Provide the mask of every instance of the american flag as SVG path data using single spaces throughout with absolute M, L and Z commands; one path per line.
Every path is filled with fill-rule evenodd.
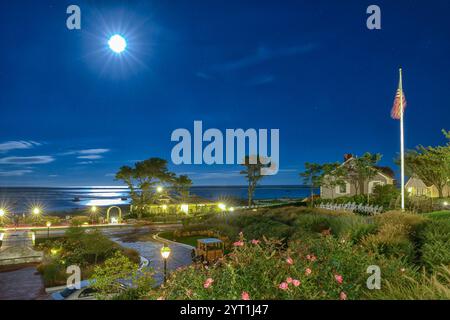
M 407 105 L 405 96 L 401 88 L 399 87 L 396 94 L 393 106 L 391 112 L 391 117 L 394 119 L 400 120 L 401 114 L 405 110 L 406 106 Z M 401 97 L 403 101 L 403 110 L 401 110 L 402 106 L 401 105 Z

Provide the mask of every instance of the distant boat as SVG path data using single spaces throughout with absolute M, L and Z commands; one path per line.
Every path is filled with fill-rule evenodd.
M 79 197 L 74 197 L 73 202 L 77 202 L 81 201 Z
M 126 197 L 121 197 L 121 200 L 124 201 L 128 200 L 128 198 Z

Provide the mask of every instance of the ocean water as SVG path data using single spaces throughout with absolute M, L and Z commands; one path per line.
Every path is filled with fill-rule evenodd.
M 30 211 L 33 207 L 38 206 L 47 212 L 56 211 L 61 211 L 77 209 L 82 209 L 88 206 L 100 206 L 125 205 L 129 203 L 129 193 L 127 187 L 95 187 L 51 188 L 29 187 L 0 187 L 0 206 L 5 207 L 10 211 L 19 213 Z M 255 199 L 299 199 L 309 196 L 309 188 L 302 186 L 258 186 L 255 192 Z M 236 198 L 247 199 L 247 186 L 198 186 L 191 188 L 191 193 L 210 200 L 218 200 L 230 198 Z

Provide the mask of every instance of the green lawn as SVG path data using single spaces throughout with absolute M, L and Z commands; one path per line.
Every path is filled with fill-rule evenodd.
M 197 245 L 197 240 L 205 238 L 205 236 L 193 236 L 179 237 L 175 237 L 173 233 L 174 232 L 164 232 L 159 234 L 159 236 L 163 238 L 181 243 L 187 244 L 196 247 Z
M 444 211 L 438 211 L 427 213 L 426 212 L 425 216 L 435 219 L 450 219 L 450 211 L 446 210 L 442 210 Z

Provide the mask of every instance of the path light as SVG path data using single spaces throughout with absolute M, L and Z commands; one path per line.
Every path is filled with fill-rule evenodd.
M 181 211 L 187 214 L 189 212 L 189 208 L 188 204 L 182 204 L 181 207 Z
M 444 206 L 448 206 L 448 202 L 446 201 L 444 201 L 443 204 Z
M 219 209 L 223 211 L 227 210 L 226 209 L 226 205 L 223 203 L 219 203 L 218 206 Z
M 49 232 L 51 224 L 51 222 L 49 221 L 46 222 L 47 230 L 47 238 L 49 238 Z
M 235 208 L 234 210 L 234 207 L 230 207 L 229 210 L 230 212 L 234 212 Z
M 164 283 L 166 283 L 167 277 L 167 259 L 169 258 L 171 251 L 171 250 L 167 245 L 166 247 L 165 243 L 161 249 L 161 255 L 163 259 L 164 263 Z

